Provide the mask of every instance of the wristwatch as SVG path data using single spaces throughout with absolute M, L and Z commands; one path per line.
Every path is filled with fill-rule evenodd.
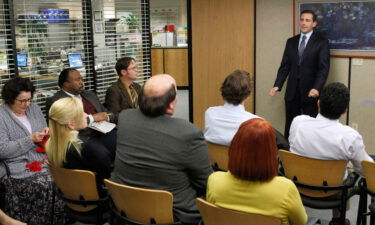
M 86 118 L 87 122 L 87 125 L 91 124 L 90 123 L 90 119 L 88 115 Z

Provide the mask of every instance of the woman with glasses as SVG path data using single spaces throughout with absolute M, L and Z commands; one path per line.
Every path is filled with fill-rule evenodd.
M 51 177 L 45 164 L 46 156 L 44 149 L 44 144 L 49 132 L 45 119 L 38 105 L 31 102 L 35 89 L 29 79 L 17 77 L 6 82 L 1 92 L 3 103 L 0 108 L 0 185 L 4 185 L 6 190 L 5 197 L 5 206 L 4 211 L 10 216 L 28 224 L 46 224 L 50 223 L 53 193 Z
M 207 201 L 224 208 L 275 217 L 280 219 L 282 225 L 304 225 L 307 221 L 307 216 L 297 189 L 293 182 L 286 178 L 277 176 L 277 153 L 274 129 L 268 122 L 262 119 L 256 118 L 243 122 L 231 142 L 229 149 L 228 172 L 216 172 L 210 175 L 207 186 Z

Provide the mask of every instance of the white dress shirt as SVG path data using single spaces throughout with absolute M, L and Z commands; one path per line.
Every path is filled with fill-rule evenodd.
M 230 145 L 230 143 L 242 122 L 250 119 L 257 118 L 262 118 L 246 111 L 244 105 L 241 104 L 237 105 L 226 103 L 222 106 L 217 106 L 208 108 L 205 113 L 205 128 L 204 135 L 206 140 L 212 143 L 228 146 Z
M 302 42 L 303 36 L 306 36 L 305 43 L 305 47 L 306 47 L 309 40 L 313 32 L 313 30 L 308 33 L 306 34 L 301 33 L 300 36 L 299 42 L 298 46 L 300 46 L 301 42 Z
M 290 147 L 290 151 L 299 155 L 311 158 L 333 160 L 343 160 L 350 161 L 353 165 L 354 169 L 357 173 L 361 173 L 361 161 L 365 160 L 373 162 L 372 158 L 366 152 L 362 137 L 357 131 L 348 126 L 342 124 L 337 120 L 332 120 L 325 117 L 320 114 L 315 118 L 304 115 L 295 117 L 291 125 L 289 139 Z

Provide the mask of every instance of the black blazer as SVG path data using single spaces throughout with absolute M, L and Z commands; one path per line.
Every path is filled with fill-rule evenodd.
M 316 89 L 320 91 L 324 85 L 328 76 L 330 59 L 329 50 L 329 40 L 323 37 L 315 31 L 314 31 L 311 36 L 304 51 L 300 66 L 299 63 L 299 58 L 298 49 L 300 34 L 288 39 L 286 45 L 281 63 L 274 86 L 279 88 L 279 92 L 281 90 L 286 78 L 288 77 L 287 87 L 285 96 L 285 100 L 289 101 L 293 100 L 298 85 L 301 95 L 301 99 L 304 103 L 308 98 L 308 94 L 311 89 Z

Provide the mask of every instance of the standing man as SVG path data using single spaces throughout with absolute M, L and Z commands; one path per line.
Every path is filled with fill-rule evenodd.
M 119 113 L 124 109 L 133 108 L 138 108 L 138 96 L 141 91 L 141 86 L 134 82 L 137 78 L 138 75 L 137 66 L 134 58 L 130 57 L 123 57 L 118 60 L 115 67 L 119 77 L 118 81 L 114 83 L 111 87 L 109 87 L 106 93 L 105 102 L 106 107 L 114 114 L 115 123 L 117 123 Z
M 312 30 L 317 26 L 316 15 L 312 10 L 303 10 L 300 15 L 300 19 L 299 23 L 301 34 L 288 39 L 283 56 L 273 88 L 270 90 L 269 95 L 274 96 L 277 92 L 281 90 L 286 79 L 289 75 L 285 98 L 286 117 L 285 126 L 285 137 L 288 138 L 290 126 L 293 118 L 301 114 L 309 115 L 315 118 L 318 112 L 317 103 L 319 93 L 326 81 L 329 70 L 329 44 L 328 40 Z

